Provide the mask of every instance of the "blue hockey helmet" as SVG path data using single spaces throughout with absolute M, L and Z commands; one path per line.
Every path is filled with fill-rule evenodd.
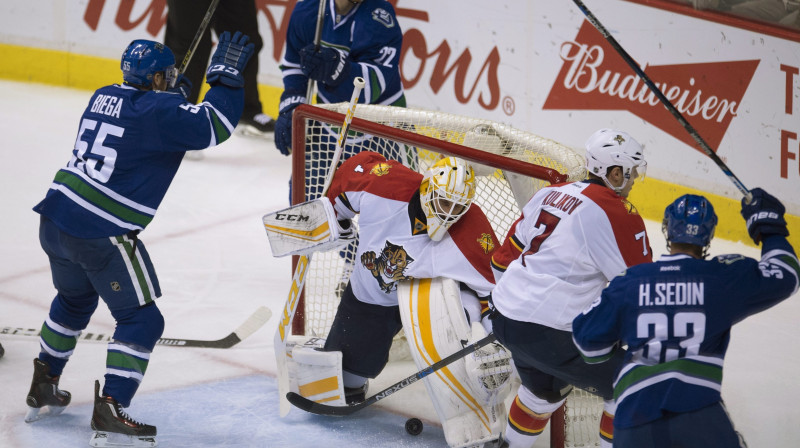
M 662 230 L 667 241 L 667 248 L 672 243 L 684 243 L 704 247 L 703 256 L 705 256 L 713 236 L 718 219 L 711 202 L 702 196 L 687 194 L 678 198 L 665 209 L 662 225 Z
M 151 87 L 154 73 L 164 72 L 169 87 L 177 74 L 175 67 L 175 57 L 171 50 L 161 43 L 148 40 L 138 39 L 131 42 L 124 52 L 121 59 L 121 69 L 123 73 L 123 80 L 127 83 L 144 87 Z

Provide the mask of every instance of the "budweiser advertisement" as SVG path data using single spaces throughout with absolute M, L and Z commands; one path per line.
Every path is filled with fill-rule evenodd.
M 496 120 L 581 148 L 586 137 L 599 127 L 620 127 L 645 144 L 649 176 L 736 199 L 740 193 L 698 146 L 571 1 L 517 0 L 434 2 L 423 0 L 390 0 L 405 38 L 400 65 L 409 105 Z M 719 156 L 748 187 L 762 186 L 785 200 L 790 213 L 800 216 L 800 119 L 800 61 L 800 39 L 780 38 L 737 23 L 720 23 L 686 9 L 677 11 L 657 7 L 664 1 L 585 0 L 591 10 Z M 21 7 L 14 2 L 0 2 L 0 16 L 7 18 L 0 33 L 0 44 L 27 46 L 116 60 L 123 47 L 134 38 L 163 39 L 167 10 L 166 0 L 84 0 L 68 6 L 62 0 L 40 0 Z M 298 0 L 255 0 L 264 47 L 259 55 L 259 80 L 276 104 L 265 104 L 266 111 L 275 113 L 282 83 L 278 63 L 282 54 L 290 14 Z M 81 70 L 76 64 L 68 70 Z

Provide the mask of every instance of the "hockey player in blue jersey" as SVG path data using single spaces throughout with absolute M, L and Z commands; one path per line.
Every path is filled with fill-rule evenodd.
M 298 105 L 306 103 L 306 92 L 309 79 L 317 81 L 318 91 L 317 100 L 321 103 L 334 103 L 348 101 L 352 93 L 353 79 L 362 76 L 367 82 L 359 102 L 363 103 L 406 107 L 406 102 L 399 69 L 399 61 L 402 44 L 402 34 L 392 4 L 385 0 L 307 0 L 297 3 L 292 13 L 287 32 L 285 53 L 280 65 L 283 75 L 284 91 L 280 98 L 279 113 L 275 129 L 275 144 L 282 154 L 289 155 L 291 144 L 292 113 Z M 319 1 L 326 2 L 319 50 L 314 44 L 319 5 Z
M 617 408 L 614 424 L 614 446 L 643 448 L 680 446 L 686 448 L 745 447 L 744 441 L 734 429 L 721 398 L 721 387 L 723 363 L 733 325 L 786 299 L 797 291 L 800 268 L 796 254 L 786 238 L 788 231 L 783 206 L 777 199 L 756 187 L 751 203 L 742 202 L 742 212 L 750 237 L 762 246 L 761 261 L 734 254 L 705 259 L 717 221 L 711 202 L 702 196 L 683 195 L 665 209 L 663 225 L 669 253 L 655 262 L 635 266 L 613 280 L 596 301 L 573 321 L 573 339 L 587 362 L 603 362 L 624 345 L 628 347 L 624 362 L 615 380 L 614 392 Z
M 91 425 L 96 432 L 90 443 L 94 446 L 105 446 L 109 432 L 128 437 L 130 445 L 151 446 L 155 445 L 156 427 L 132 420 L 123 409 L 129 405 L 147 369 L 150 355 L 163 330 L 165 322 L 154 300 L 162 294 L 156 274 L 144 244 L 136 237 L 153 218 L 187 151 L 215 146 L 229 138 L 242 114 L 244 100 L 242 71 L 254 51 L 246 35 L 223 33 L 207 71 L 207 81 L 211 87 L 200 105 L 188 103 L 180 91 L 166 91 L 176 75 L 174 54 L 161 43 L 134 39 L 120 58 L 124 83 L 102 87 L 93 94 L 80 121 L 71 160 L 57 172 L 44 199 L 33 208 L 40 216 L 40 243 L 49 259 L 56 294 L 41 330 L 39 357 L 35 359 L 32 383 L 26 401 L 30 409 L 25 421 L 32 422 L 46 415 L 60 413 L 70 401 L 71 394 L 58 388 L 59 378 L 76 345 L 78 335 L 87 325 L 101 297 L 116 321 L 116 328 L 108 348 L 104 388 L 95 380 L 95 402 Z

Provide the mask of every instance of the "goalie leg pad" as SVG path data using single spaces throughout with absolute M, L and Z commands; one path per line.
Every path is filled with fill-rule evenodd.
M 311 338 L 301 344 L 294 345 L 291 351 L 291 356 L 288 362 L 288 368 L 290 383 L 290 390 L 317 402 L 335 405 L 345 405 L 345 396 L 342 369 L 342 354 L 338 351 L 321 351 L 325 339 Z
M 454 280 L 438 278 L 434 279 L 419 279 L 399 283 L 398 296 L 403 327 L 417 368 L 422 369 L 463 348 L 472 338 L 472 328 L 466 319 L 458 285 Z M 505 414 L 504 395 L 488 392 L 474 381 L 467 372 L 465 360 L 463 358 L 425 377 L 424 382 L 442 424 L 449 447 L 461 447 L 478 445 L 496 440 L 501 436 L 506 424 Z M 475 323 L 477 327 L 482 328 L 479 323 Z

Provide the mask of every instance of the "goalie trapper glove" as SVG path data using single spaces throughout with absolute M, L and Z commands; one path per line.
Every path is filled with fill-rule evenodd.
M 300 50 L 301 71 L 308 77 L 331 87 L 335 87 L 342 83 L 344 79 L 348 78 L 351 68 L 351 64 L 347 59 L 346 55 L 340 50 L 328 47 L 320 47 L 318 50 L 314 44 L 310 44 Z
M 783 204 L 776 198 L 760 188 L 756 188 L 750 191 L 752 198 L 750 204 L 746 203 L 746 198 L 742 198 L 742 206 L 741 213 L 746 222 L 748 232 L 750 236 L 756 244 L 760 243 L 763 237 L 774 235 L 788 236 L 789 234 L 784 216 L 785 208 Z
M 254 52 L 254 43 L 248 43 L 249 37 L 238 31 L 231 37 L 230 32 L 226 31 L 219 36 L 219 41 L 208 68 L 206 76 L 207 83 L 210 85 L 222 84 L 234 88 L 240 88 L 244 86 L 243 71 Z
M 300 105 L 306 103 L 305 93 L 294 90 L 285 90 L 281 96 L 279 106 L 279 115 L 275 124 L 274 138 L 277 149 L 284 155 L 289 155 L 291 150 L 292 122 L 292 116 L 294 109 Z

